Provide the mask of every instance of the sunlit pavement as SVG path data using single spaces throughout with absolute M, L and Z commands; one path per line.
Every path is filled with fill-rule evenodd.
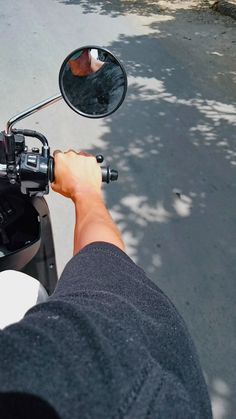
M 113 2 L 65 0 L 26 0 L 22 2 L 13 1 L 1 3 L 0 25 L 1 49 L 0 75 L 2 128 L 11 115 L 58 92 L 58 71 L 64 58 L 72 49 L 91 43 L 108 47 L 119 56 L 127 68 L 129 79 L 129 89 L 126 101 L 120 110 L 109 118 L 93 121 L 79 117 L 61 102 L 29 118 L 20 126 L 39 130 L 47 136 L 52 149 L 85 149 L 95 154 L 102 152 L 110 164 L 119 170 L 119 183 L 104 187 L 107 203 L 123 234 L 128 253 L 167 294 L 174 302 L 188 324 L 197 346 L 211 395 L 215 419 L 230 419 L 235 416 L 236 360 L 235 308 L 236 248 L 236 158 L 235 131 L 236 121 L 235 22 L 212 13 L 180 9 L 161 12 L 158 5 L 141 2 Z M 48 198 L 54 231 L 59 272 L 72 255 L 74 211 L 71 203 L 51 192 Z

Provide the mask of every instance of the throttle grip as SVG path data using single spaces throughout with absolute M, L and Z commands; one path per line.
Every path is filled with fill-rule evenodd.
M 103 166 L 101 167 L 102 175 L 102 182 L 110 183 L 112 181 L 116 181 L 118 178 L 118 171 L 115 170 L 110 168 L 110 166 Z M 49 158 L 48 171 L 48 178 L 51 183 L 55 181 L 54 169 L 55 165 L 53 156 Z

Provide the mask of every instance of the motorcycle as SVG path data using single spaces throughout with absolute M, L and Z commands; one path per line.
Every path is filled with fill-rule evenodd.
M 0 133 L 0 271 L 9 270 L 17 270 L 28 274 L 37 279 L 49 295 L 53 293 L 58 279 L 52 230 L 49 209 L 43 195 L 49 194 L 49 185 L 54 179 L 54 160 L 50 153 L 50 148 L 47 138 L 39 132 L 31 130 L 15 128 L 16 123 L 33 114 L 63 99 L 73 111 L 82 116 L 90 118 L 100 118 L 108 116 L 117 110 L 124 100 L 127 89 L 127 77 L 125 69 L 119 60 L 109 50 L 93 45 L 87 45 L 72 51 L 63 61 L 59 74 L 59 83 L 60 93 L 41 102 L 13 117 L 7 122 L 5 130 Z M 101 166 L 102 180 L 107 183 L 117 180 L 118 172 L 108 167 Z M 30 137 L 41 142 L 41 148 L 37 145 L 29 150 L 26 139 Z M 97 155 L 97 163 L 103 163 L 103 155 Z

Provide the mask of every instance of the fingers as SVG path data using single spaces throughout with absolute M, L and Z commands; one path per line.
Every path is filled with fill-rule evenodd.
M 65 152 L 60 151 L 62 150 L 55 150 L 53 153 L 54 158 L 56 155 L 60 153 L 64 154 L 68 154 L 73 153 L 81 156 L 90 157 L 95 157 L 89 153 L 88 153 L 84 151 L 78 151 L 78 152 L 72 149 L 70 149 Z
M 90 157 L 94 157 L 92 155 L 86 152 L 82 151 L 81 150 L 78 154 L 82 156 Z
M 53 152 L 53 156 L 55 159 L 58 154 L 62 154 L 62 151 L 60 150 L 56 150 Z
M 52 184 L 51 182 L 51 187 L 56 193 L 59 189 L 57 185 L 55 182 L 55 180 Z
M 74 154 L 78 154 L 78 152 L 74 151 L 76 150 L 70 149 L 66 151 L 65 150 L 64 154 L 68 154 L 73 153 Z
M 92 155 L 84 151 L 80 151 L 76 152 L 75 150 L 71 149 L 70 149 L 63 154 L 65 154 L 74 153 L 81 156 L 89 157 L 93 157 Z

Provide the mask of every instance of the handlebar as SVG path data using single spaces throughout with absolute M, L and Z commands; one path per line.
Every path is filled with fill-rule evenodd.
M 36 167 L 40 169 L 38 173 L 40 179 L 42 176 L 42 172 L 41 168 L 43 168 L 44 175 L 46 175 L 47 169 L 45 172 L 45 166 L 47 166 L 46 162 L 44 157 L 30 153 L 23 153 L 28 156 L 26 158 L 22 158 L 20 163 L 18 167 L 18 174 L 21 181 L 25 181 L 26 171 L 27 173 L 27 181 L 30 182 L 31 178 L 35 183 L 37 176 Z M 110 168 L 110 166 L 101 166 L 102 178 L 102 182 L 109 183 L 118 179 L 118 171 Z M 55 180 L 54 173 L 54 158 L 50 157 L 48 161 L 48 179 L 51 183 Z M 7 179 L 7 164 L 0 164 L 0 179 Z M 29 159 L 33 156 L 35 157 L 35 162 Z
M 13 130 L 11 141 L 12 140 L 14 144 L 13 150 L 15 152 L 10 154 L 8 148 L 4 146 L 9 143 L 9 139 L 4 132 L 0 132 L 0 179 L 8 182 L 12 184 L 17 184 L 21 187 L 21 192 L 30 196 L 47 194 L 49 190 L 49 182 L 54 182 L 54 158 L 50 154 L 50 149 L 46 138 L 41 133 L 30 130 Z M 108 166 L 101 166 L 102 178 L 102 182 L 109 183 L 118 179 L 118 172 Z M 33 147 L 30 151 L 25 144 L 25 137 L 34 137 L 41 141 L 42 145 L 42 151 L 37 147 Z M 97 155 L 96 157 L 97 163 L 101 164 L 104 159 L 102 155 Z M 9 155 L 14 155 L 14 158 L 9 159 Z
M 102 175 L 102 182 L 110 183 L 112 181 L 117 181 L 118 179 L 118 171 L 110 168 L 110 166 L 106 166 L 108 167 L 101 167 Z
M 116 181 L 118 178 L 118 171 L 110 168 L 110 166 L 101 166 L 102 178 L 102 182 L 111 183 L 109 182 Z M 51 183 L 54 182 L 55 179 L 54 174 L 54 158 L 52 157 L 50 157 L 49 164 L 49 179 Z M 97 154 L 96 159 L 98 163 L 102 163 L 104 159 L 102 155 L 98 155 Z
M 102 182 L 110 183 L 108 182 L 113 181 L 119 180 L 118 179 L 118 171 L 110 168 L 110 166 L 106 166 L 108 167 L 101 167 L 102 175 Z M 96 159 L 98 163 L 102 163 L 104 159 L 102 155 L 98 155 L 97 154 Z

